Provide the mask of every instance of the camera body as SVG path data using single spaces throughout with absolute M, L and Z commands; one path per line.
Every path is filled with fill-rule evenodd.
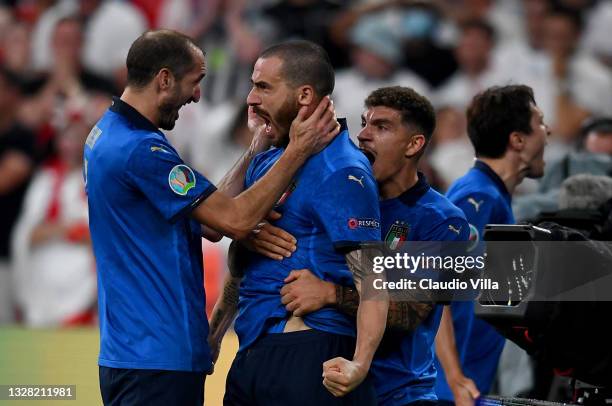
M 487 225 L 484 235 L 486 246 L 485 276 L 499 281 L 500 286 L 507 287 L 499 292 L 482 291 L 475 305 L 476 315 L 491 324 L 503 335 L 527 351 L 532 357 L 556 370 L 559 375 L 566 375 L 591 384 L 612 387 L 612 332 L 607 326 L 609 316 L 612 312 L 612 251 L 610 243 L 587 238 L 585 231 L 567 227 L 555 222 L 545 221 L 535 225 Z M 572 225 L 577 224 L 574 216 Z

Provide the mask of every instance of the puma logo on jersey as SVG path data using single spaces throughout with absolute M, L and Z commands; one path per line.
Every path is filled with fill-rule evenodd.
M 449 230 L 459 235 L 461 230 L 461 227 L 458 228 L 460 229 L 455 228 L 453 225 L 449 224 L 448 227 Z
M 481 200 L 477 202 L 474 198 L 470 197 L 466 200 L 475 207 L 476 212 L 479 212 L 480 207 L 484 202 L 485 201 Z
M 160 146 L 151 146 L 150 149 L 151 152 L 161 152 L 169 154 L 171 153 L 162 147 Z
M 353 175 L 348 175 L 348 180 L 350 180 L 354 181 L 358 183 L 363 187 L 361 188 L 365 188 L 362 181 L 363 181 L 364 176 L 363 176 L 360 178 L 359 179 Z

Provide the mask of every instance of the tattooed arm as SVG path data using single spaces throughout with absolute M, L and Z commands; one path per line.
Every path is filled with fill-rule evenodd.
M 285 281 L 285 286 L 281 289 L 282 302 L 291 313 L 300 317 L 326 306 L 335 306 L 346 314 L 356 317 L 360 299 L 359 293 L 355 288 L 338 285 L 320 279 L 306 269 L 292 271 Z M 414 331 L 422 321 L 426 319 L 433 307 L 433 303 L 420 301 L 416 297 L 413 302 L 408 298 L 404 301 L 396 301 L 390 300 L 385 330 L 405 332 Z
M 335 397 L 343 396 L 355 389 L 367 376 L 372 360 L 384 333 L 386 323 L 388 306 L 388 296 L 386 292 L 373 292 L 368 289 L 370 281 L 370 273 L 372 268 L 368 262 L 370 258 L 362 249 L 351 251 L 345 255 L 348 267 L 352 273 L 357 290 L 361 293 L 357 313 L 357 329 L 356 346 L 352 361 L 339 357 L 326 361 L 323 365 L 323 384 Z
M 211 349 L 212 362 L 216 362 L 219 352 L 222 340 L 227 330 L 231 324 L 236 314 L 237 310 L 239 295 L 239 287 L 245 263 L 245 258 L 243 249 L 237 241 L 231 243 L 228 253 L 228 265 L 230 272 L 225 279 L 223 291 L 216 303 L 213 310 L 210 322 L 210 328 L 208 342 Z
M 387 317 L 387 330 L 392 331 L 407 332 L 414 331 L 422 321 L 426 319 L 433 308 L 433 302 L 401 300 L 403 301 L 389 301 L 389 307 Z M 334 305 L 346 314 L 356 316 L 359 303 L 359 292 L 353 288 L 340 285 L 333 285 L 334 291 Z

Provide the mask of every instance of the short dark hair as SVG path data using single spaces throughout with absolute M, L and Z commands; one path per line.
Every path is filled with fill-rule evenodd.
M 608 134 L 612 134 L 612 117 L 600 116 L 593 116 L 595 117 L 590 117 L 584 120 L 581 126 L 580 131 L 581 136 L 587 136 L 589 133 L 594 132 Z
M 145 32 L 133 42 L 129 50 L 126 62 L 128 72 L 127 83 L 131 87 L 141 88 L 149 84 L 161 69 L 166 68 L 179 80 L 190 70 L 194 67 L 193 49 L 200 49 L 190 37 L 172 30 L 157 30 Z
M 320 46 L 312 42 L 304 40 L 292 40 L 277 44 L 272 46 L 263 51 L 259 58 L 277 57 L 283 61 L 281 70 L 284 78 L 289 84 L 296 87 L 304 85 L 311 85 L 320 97 L 328 95 L 332 93 L 335 85 L 335 74 L 329 57 L 326 51 Z
M 500 87 L 496 86 L 489 88 L 475 96 L 467 110 L 468 135 L 474 147 L 476 156 L 492 158 L 498 158 L 504 155 L 509 141 L 510 134 L 516 131 L 528 134 L 532 133 L 531 120 L 531 104 L 536 105 L 533 91 L 529 86 L 521 85 L 510 85 Z
M 462 21 L 459 26 L 460 30 L 462 33 L 470 29 L 479 30 L 487 36 L 490 41 L 494 42 L 496 38 L 496 32 L 493 26 L 484 19 L 474 18 L 470 18 Z
M 400 113 L 402 119 L 402 123 L 410 127 L 418 133 L 422 133 L 425 137 L 427 144 L 431 138 L 436 125 L 436 118 L 435 111 L 429 100 L 412 89 L 407 87 L 396 86 L 380 88 L 372 92 L 365 100 L 365 107 L 368 108 L 380 106 L 387 107 L 396 110 Z

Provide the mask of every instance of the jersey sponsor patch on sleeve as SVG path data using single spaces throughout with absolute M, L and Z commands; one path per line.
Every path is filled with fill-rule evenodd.
M 168 181 L 169 185 L 173 192 L 179 195 L 184 196 L 196 185 L 196 179 L 194 174 L 192 170 L 187 165 L 180 164 L 173 167 L 170 172 L 168 176 Z
M 376 229 L 380 228 L 380 223 L 379 221 L 375 219 L 365 218 L 350 218 L 348 221 L 348 225 L 349 229 L 353 230 L 359 228 L 369 228 Z

